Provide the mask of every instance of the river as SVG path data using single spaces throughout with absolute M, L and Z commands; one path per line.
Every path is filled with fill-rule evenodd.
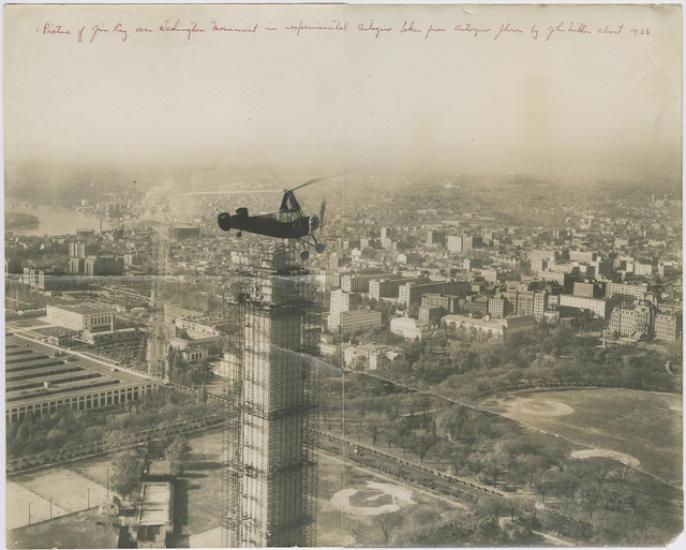
M 32 209 L 21 210 L 21 212 L 34 215 L 40 219 L 38 225 L 23 226 L 7 230 L 19 235 L 39 236 L 48 235 L 59 235 L 74 234 L 79 230 L 95 230 L 96 232 L 100 230 L 100 218 L 94 215 L 81 212 L 74 209 L 59 207 L 38 206 Z M 107 220 L 102 219 L 102 229 L 105 230 L 111 227 Z

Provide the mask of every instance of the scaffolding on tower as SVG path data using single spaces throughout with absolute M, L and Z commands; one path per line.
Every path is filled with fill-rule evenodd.
M 315 523 L 317 480 L 315 457 L 316 372 L 312 361 L 320 327 L 314 318 L 313 287 L 309 273 L 299 258 L 293 242 L 277 242 L 249 266 L 236 271 L 231 299 L 225 299 L 224 311 L 226 330 L 225 357 L 229 367 L 224 387 L 225 419 L 223 438 L 224 474 L 222 496 L 222 547 L 316 546 L 316 527 Z

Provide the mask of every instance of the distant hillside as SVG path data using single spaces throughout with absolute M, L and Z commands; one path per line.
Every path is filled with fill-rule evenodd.
M 39 224 L 39 218 L 31 214 L 16 212 L 7 212 L 5 215 L 5 224 L 7 229 L 20 228 L 18 227 L 30 226 Z

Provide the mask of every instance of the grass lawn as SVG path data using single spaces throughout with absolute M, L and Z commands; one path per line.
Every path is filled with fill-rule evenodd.
M 682 398 L 678 395 L 635 390 L 602 388 L 596 389 L 521 392 L 485 402 L 525 425 L 557 434 L 585 446 L 622 453 L 639 460 L 639 469 L 673 483 L 681 483 L 682 473 Z
M 424 509 L 447 515 L 459 510 L 445 501 L 404 485 L 399 481 L 344 463 L 338 457 L 322 454 L 318 456 L 317 546 L 378 546 L 384 544 L 383 533 L 368 510 L 396 505 L 401 513 Z M 67 513 L 86 504 L 82 502 L 87 486 L 91 487 L 91 506 L 101 502 L 108 475 L 112 471 L 111 456 L 74 463 L 66 467 L 49 468 L 30 476 L 19 476 L 12 480 L 18 491 L 23 491 L 27 500 L 33 500 L 32 511 L 35 522 L 42 511 L 39 501 L 46 506 L 48 497 L 54 498 L 53 516 L 57 511 L 57 503 L 65 506 L 67 514 L 57 519 L 11 530 L 8 534 L 8 546 L 14 548 L 88 548 L 109 547 L 107 529 L 98 523 L 93 511 Z M 221 525 L 222 458 L 221 431 L 205 433 L 190 439 L 191 457 L 177 483 L 175 543 L 184 547 L 191 541 L 218 541 L 222 538 L 213 532 Z M 9 514 L 10 527 L 20 527 L 25 516 L 23 506 L 16 518 Z M 344 494 L 345 508 L 331 501 L 335 494 Z
M 317 546 L 384 545 L 383 534 L 371 517 L 361 516 L 344 511 L 331 502 L 332 496 L 346 489 L 359 490 L 350 499 L 351 504 L 363 507 L 388 505 L 394 501 L 399 502 L 401 511 L 424 507 L 440 513 L 449 513 L 457 509 L 440 500 L 413 490 L 413 503 L 408 503 L 370 487 L 369 483 L 394 484 L 403 489 L 401 484 L 353 466 L 343 464 L 337 459 L 321 454 L 318 459 L 317 526 Z M 211 432 L 190 440 L 192 455 L 179 486 L 179 495 L 185 494 L 185 501 L 178 502 L 178 518 L 183 532 L 176 533 L 186 542 L 186 535 L 191 535 L 193 541 L 199 535 L 220 526 L 221 516 L 221 432 Z
M 361 546 L 365 547 L 384 546 L 385 542 L 380 527 L 374 522 L 375 515 L 365 515 L 341 509 L 334 497 L 344 491 L 351 493 L 345 500 L 353 507 L 360 507 L 360 511 L 383 507 L 394 502 L 398 504 L 400 513 L 414 512 L 420 509 L 429 510 L 447 517 L 459 510 L 458 506 L 452 506 L 444 501 L 390 479 L 351 465 L 343 464 L 340 460 L 322 454 L 319 459 L 317 538 L 317 546 Z M 394 486 L 398 492 L 411 494 L 411 502 L 390 493 L 395 493 Z M 459 541 L 454 541 L 454 545 L 459 545 Z
M 7 548 L 32 548 L 36 549 L 65 548 L 69 549 L 80 548 L 117 548 L 118 530 L 103 524 L 102 517 L 96 511 L 90 510 L 71 514 L 55 519 L 12 530 L 8 533 Z

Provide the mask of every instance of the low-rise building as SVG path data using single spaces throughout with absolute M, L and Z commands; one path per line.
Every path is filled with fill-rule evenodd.
M 73 277 L 67 276 L 63 271 L 51 268 L 35 267 L 30 266 L 23 268 L 23 276 L 22 280 L 25 285 L 44 291 L 55 291 L 71 289 L 77 287 L 77 280 Z
M 474 246 L 474 237 L 467 235 L 453 235 L 447 237 L 446 244 L 449 251 L 457 253 L 464 252 L 471 250 Z
M 463 315 L 447 315 L 441 321 L 447 326 L 455 329 L 456 333 L 468 338 L 473 338 L 484 337 L 505 340 L 518 333 L 531 331 L 535 328 L 536 323 L 532 316 L 515 316 L 504 319 L 494 319 L 487 316 L 482 318 Z
M 372 299 L 379 300 L 383 298 L 397 298 L 398 296 L 400 286 L 409 282 L 412 282 L 413 280 L 400 277 L 393 277 L 395 278 L 378 279 L 374 279 L 369 282 L 369 298 Z
M 623 308 L 615 307 L 612 311 L 609 320 L 608 327 L 611 333 L 617 336 L 624 337 L 631 337 L 638 339 L 649 335 L 651 327 L 651 315 L 650 310 L 646 304 L 641 307 L 631 308 Z
M 575 281 L 573 284 L 573 295 L 589 298 L 603 298 L 606 294 L 605 284 L 597 281 Z
M 187 224 L 183 225 L 174 225 L 169 227 L 168 233 L 169 239 L 177 241 L 191 239 L 198 239 L 200 236 L 200 228 L 197 226 Z
M 343 333 L 352 333 L 360 331 L 376 329 L 382 327 L 382 316 L 381 312 L 369 309 L 344 311 L 340 315 L 340 323 L 339 330 Z
M 428 230 L 426 244 L 430 246 L 433 245 L 445 245 L 446 241 L 446 234 L 444 231 L 434 230 Z
M 497 283 L 499 274 L 497 270 L 492 268 L 483 268 L 473 270 L 480 275 L 486 282 L 494 284 Z
M 537 273 L 546 270 L 551 265 L 555 263 L 555 252 L 550 250 L 535 250 L 529 253 L 529 260 L 532 271 Z
M 656 340 L 667 341 L 669 342 L 674 341 L 678 338 L 680 332 L 679 327 L 678 317 L 674 315 L 662 313 L 658 313 L 655 315 L 654 328 L 654 336 Z
M 341 289 L 346 292 L 351 293 L 365 293 L 369 292 L 370 281 L 394 277 L 392 273 L 382 273 L 378 272 L 374 273 L 367 272 L 369 273 L 357 272 L 359 273 L 347 273 L 341 275 Z
M 570 308 L 580 310 L 587 310 L 592 312 L 597 317 L 601 319 L 606 319 L 608 316 L 610 308 L 610 302 L 606 299 L 588 298 L 566 294 L 561 294 L 559 298 L 559 304 L 560 308 Z
M 143 377 L 109 368 L 99 364 L 82 359 L 75 361 L 69 360 L 69 356 L 54 357 L 47 354 L 41 346 L 27 347 L 23 341 L 11 335 L 6 342 L 5 381 L 6 402 L 5 407 L 7 423 L 19 421 L 25 418 L 53 414 L 57 409 L 66 408 L 76 411 L 84 411 L 122 405 L 131 401 L 136 401 L 158 388 L 158 383 Z
M 403 317 L 399 317 L 393 318 L 390 322 L 390 329 L 391 333 L 400 336 L 406 340 L 413 341 L 422 339 L 423 333 L 417 320 L 410 317 L 405 316 Z
M 346 367 L 368 370 L 376 370 L 381 367 L 390 363 L 400 353 L 388 346 L 372 343 L 357 346 L 351 345 L 344 348 L 344 360 Z
M 459 307 L 460 299 L 459 295 L 450 295 L 435 293 L 429 293 L 421 295 L 420 307 L 424 307 L 433 308 L 437 307 L 442 308 L 448 313 L 456 313 Z
M 647 262 L 643 263 L 637 260 L 634 265 L 634 274 L 640 276 L 649 276 L 653 274 L 653 265 Z
M 418 307 L 420 302 L 420 297 L 425 294 L 436 293 L 448 295 L 459 295 L 463 296 L 470 292 L 471 288 L 471 283 L 467 281 L 429 281 L 425 282 L 409 282 L 399 287 L 399 302 L 404 305 L 410 311 Z
M 360 293 L 346 291 L 342 289 L 336 289 L 330 293 L 330 308 L 327 323 L 328 330 L 333 331 L 337 331 L 340 329 L 341 321 L 341 314 L 354 309 L 360 304 Z
M 78 331 L 87 330 L 91 332 L 106 331 L 114 331 L 114 313 L 109 309 L 93 305 L 85 304 L 81 304 L 77 306 L 72 306 L 62 305 L 58 306 L 50 305 L 46 306 L 46 313 L 47 321 L 56 325 Z
M 500 297 L 491 297 L 488 301 L 488 314 L 493 318 L 497 319 L 501 319 L 505 317 L 506 311 L 506 302 L 504 298 Z
M 466 314 L 471 314 L 475 316 L 482 317 L 488 315 L 488 305 L 489 299 L 487 296 L 473 297 L 469 296 L 460 302 L 459 311 L 460 311 Z
M 101 276 L 122 275 L 124 271 L 124 261 L 122 257 L 108 256 L 89 256 L 85 258 L 83 267 L 85 275 L 92 276 Z
M 128 531 L 128 539 L 134 543 L 136 548 L 166 548 L 168 539 L 174 532 L 174 516 L 175 512 L 174 501 L 174 479 L 168 462 L 158 461 L 152 463 L 141 481 L 138 497 L 133 504 L 123 508 L 120 514 L 121 527 Z
M 629 297 L 638 300 L 644 299 L 648 289 L 648 283 L 638 283 L 634 284 L 630 283 L 621 283 L 611 282 L 608 294 L 611 297 Z
M 419 326 L 432 326 L 439 325 L 442 317 L 448 312 L 445 308 L 438 306 L 439 307 L 420 306 L 418 316 Z

